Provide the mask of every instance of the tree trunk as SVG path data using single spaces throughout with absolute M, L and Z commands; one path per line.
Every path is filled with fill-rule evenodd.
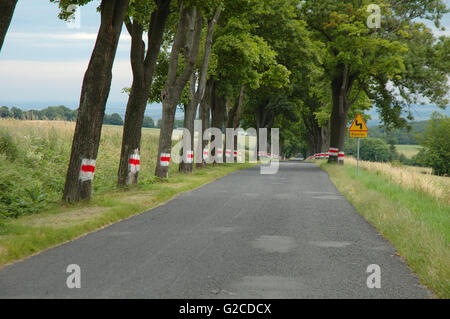
M 240 91 L 239 97 L 235 100 L 235 102 L 228 113 L 227 118 L 227 128 L 231 128 L 236 129 L 239 127 L 240 123 L 243 105 L 245 86 L 246 85 L 242 85 Z M 232 153 L 233 152 L 238 149 L 237 148 L 238 140 L 238 135 L 234 136 Z M 234 158 L 235 163 L 236 162 L 238 158 Z M 225 143 L 226 145 L 226 140 Z
M 133 82 L 127 106 L 124 123 L 121 153 L 118 175 L 118 185 L 135 184 L 138 180 L 140 160 L 140 147 L 142 127 L 146 107 L 155 68 L 163 37 L 166 22 L 169 12 L 171 0 L 163 0 L 152 14 L 150 20 L 148 35 L 148 49 L 145 57 L 145 45 L 142 40 L 143 30 L 143 26 L 136 21 L 130 22 L 126 22 L 127 28 L 132 38 L 131 52 L 130 56 L 133 74 Z M 133 162 L 133 155 L 138 154 L 137 162 Z
M 100 6 L 101 14 L 101 23 L 96 42 L 89 65 L 84 77 L 75 131 L 73 139 L 71 154 L 63 195 L 63 199 L 67 202 L 74 202 L 90 198 L 95 167 L 101 133 L 101 129 L 107 100 L 110 90 L 112 75 L 112 68 L 124 19 L 129 0 L 103 0 Z
M 185 112 L 184 127 L 189 130 L 191 138 L 190 151 L 193 151 L 194 147 L 194 135 L 195 137 L 194 126 L 195 118 L 197 111 L 198 105 L 203 98 L 206 86 L 208 68 L 212 47 L 213 36 L 214 28 L 221 13 L 221 9 L 219 6 L 215 12 L 213 18 L 208 22 L 208 26 L 204 50 L 203 62 L 199 74 L 197 90 L 195 86 L 196 82 L 196 78 L 194 74 L 192 75 L 191 88 L 191 99 L 187 109 L 185 108 Z M 192 172 L 193 168 L 193 158 L 186 163 L 183 160 L 180 164 L 180 171 L 187 172 Z M 198 143 L 202 144 L 202 136 L 198 136 Z M 200 154 L 196 154 L 196 156 L 203 156 Z M 203 147 L 200 151 L 203 152 Z
M 0 3 L 0 51 L 1 51 L 3 43 L 7 33 L 7 31 L 11 22 L 13 15 L 17 2 L 17 0 L 2 0 Z
M 217 84 L 214 80 L 212 86 L 211 109 L 211 127 L 216 128 L 222 131 L 226 116 L 226 98 L 217 94 Z M 215 149 L 211 151 L 211 156 L 215 156 Z M 215 138 L 214 136 L 210 139 L 212 143 Z
M 179 171 L 186 173 L 192 173 L 193 169 L 193 156 L 191 159 L 188 155 L 188 152 L 193 152 L 194 146 L 194 139 L 195 135 L 194 128 L 195 118 L 197 111 L 197 100 L 195 92 L 196 78 L 194 72 L 191 76 L 190 87 L 190 100 L 188 104 L 184 106 L 184 128 L 188 130 L 190 139 L 189 141 L 186 140 L 186 136 L 183 136 L 182 156 L 182 160 L 179 165 Z
M 195 8 L 186 8 L 181 2 L 178 26 L 173 45 L 169 62 L 168 75 L 161 97 L 163 108 L 163 118 L 162 116 L 157 162 L 155 173 L 157 177 L 164 178 L 168 178 L 169 162 L 162 160 L 171 154 L 171 139 L 176 108 L 183 90 L 187 82 L 191 77 L 198 54 L 202 28 L 203 18 L 199 11 Z M 178 57 L 182 47 L 184 47 L 186 64 L 182 73 L 177 77 Z
M 212 92 L 212 79 L 209 79 L 206 84 L 205 93 L 201 101 L 200 106 L 199 116 L 202 122 L 202 134 L 210 127 L 210 109 Z M 201 147 L 202 151 L 206 148 L 209 142 L 208 140 L 203 139 L 203 137 L 199 137 L 199 142 L 203 143 Z M 204 158 L 201 163 L 196 164 L 197 168 L 206 167 L 207 164 Z
M 335 163 L 344 164 L 343 157 L 338 162 L 338 155 L 335 151 L 344 152 L 344 145 L 347 121 L 346 120 L 349 107 L 346 97 L 348 92 L 351 88 L 352 82 L 351 77 L 349 77 L 347 65 L 339 65 L 337 69 L 337 74 L 332 80 L 331 87 L 332 85 L 332 110 L 330 120 L 330 155 L 328 161 L 330 163 Z

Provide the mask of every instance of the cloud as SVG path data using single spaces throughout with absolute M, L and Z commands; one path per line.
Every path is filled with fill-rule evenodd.
M 37 101 L 44 100 L 78 100 L 80 95 L 83 77 L 89 61 L 85 60 L 64 62 L 62 61 L 30 61 L 8 60 L 0 60 L 0 87 L 8 89 L 1 92 L 1 99 L 10 101 L 27 99 Z M 110 96 L 110 100 L 114 101 L 126 99 L 125 95 L 121 93 L 123 87 L 130 86 L 132 79 L 132 74 L 129 60 L 125 59 L 116 59 L 113 70 L 113 78 Z
M 97 37 L 97 33 L 88 33 L 84 32 L 72 33 L 28 33 L 16 32 L 12 32 L 8 34 L 8 38 L 11 39 L 23 40 L 27 39 L 42 40 L 57 40 L 78 41 L 95 41 Z M 122 33 L 119 41 L 130 41 L 131 37 L 127 33 Z

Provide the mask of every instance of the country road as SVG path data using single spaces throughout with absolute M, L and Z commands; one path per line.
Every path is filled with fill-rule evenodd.
M 0 270 L 0 298 L 268 298 L 429 298 L 430 294 L 419 282 L 402 259 L 395 254 L 395 250 L 352 206 L 334 187 L 326 174 L 313 164 L 294 162 L 282 162 L 276 175 L 260 175 L 259 167 L 238 171 L 195 190 L 181 194 L 165 204 L 154 209 L 17 263 L 7 266 Z M 69 289 L 66 284 L 68 264 L 78 264 L 81 270 L 81 288 Z M 366 282 L 368 276 L 367 267 L 375 263 L 381 267 L 381 288 L 368 288 Z

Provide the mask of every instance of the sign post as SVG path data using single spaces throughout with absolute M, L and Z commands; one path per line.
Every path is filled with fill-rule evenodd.
M 359 159 L 360 139 L 361 137 L 366 138 L 368 133 L 368 129 L 365 123 L 360 114 L 359 115 L 358 113 L 349 129 L 350 137 L 357 137 L 357 176 L 359 176 Z

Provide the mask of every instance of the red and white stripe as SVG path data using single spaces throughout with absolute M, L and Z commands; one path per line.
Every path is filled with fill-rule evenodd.
M 344 152 L 342 151 L 338 153 L 338 161 L 344 161 Z
M 330 146 L 329 151 L 329 156 L 335 157 L 338 156 L 339 150 L 338 148 L 331 148 Z
M 232 151 L 230 149 L 226 149 L 226 157 L 231 157 Z
M 187 151 L 186 158 L 186 163 L 193 163 L 193 159 L 194 155 L 193 156 L 193 151 Z
M 161 153 L 160 156 L 160 166 L 167 167 L 169 166 L 170 160 L 170 154 L 168 153 Z
M 94 177 L 95 170 L 96 160 L 92 159 L 82 159 L 80 170 L 79 178 L 82 182 L 87 181 L 92 181 Z
M 209 155 L 209 151 L 206 147 L 203 151 L 203 157 L 204 159 L 208 159 Z
M 218 148 L 217 151 L 217 156 L 222 156 L 223 154 L 223 149 L 222 148 Z
M 140 165 L 140 156 L 137 151 L 131 155 L 128 161 L 129 163 L 129 171 L 134 174 L 136 174 L 138 171 L 139 173 Z

